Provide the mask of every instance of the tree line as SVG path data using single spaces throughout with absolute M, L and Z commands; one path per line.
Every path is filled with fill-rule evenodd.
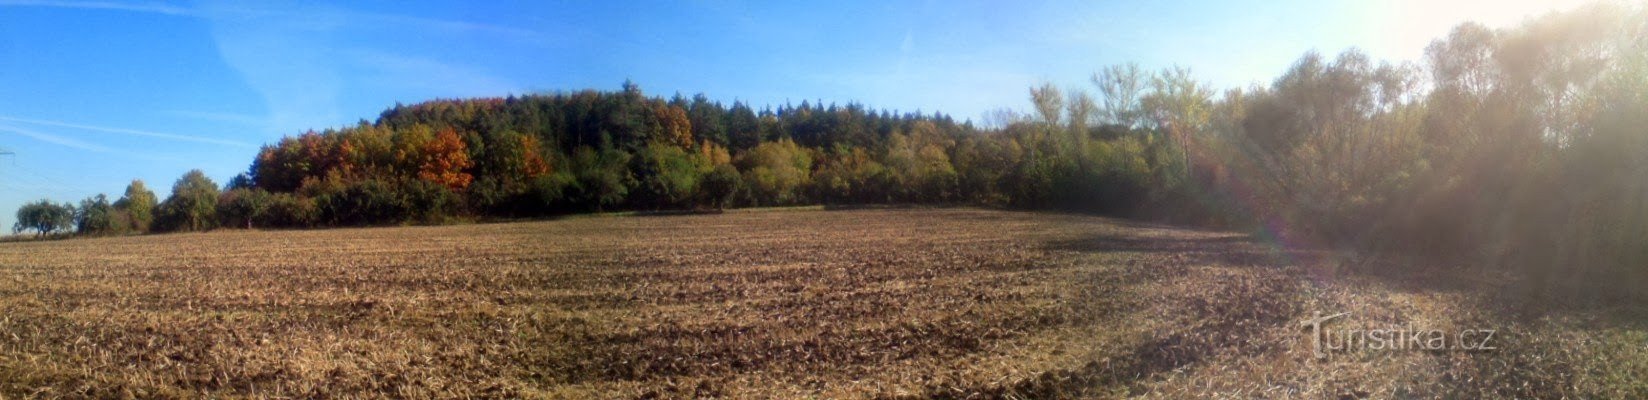
M 589 211 L 685 209 L 812 204 L 927 203 L 1070 210 L 1251 230 L 1283 243 L 1397 252 L 1469 264 L 1520 268 L 1552 278 L 1643 277 L 1648 253 L 1648 87 L 1648 12 L 1641 6 L 1598 4 L 1499 30 L 1464 23 L 1430 45 L 1419 63 L 1380 63 L 1353 49 L 1331 57 L 1308 52 L 1270 84 L 1219 90 L 1179 68 L 1148 72 L 1133 64 L 1105 67 L 1083 89 L 1043 85 L 1030 89 L 1031 112 L 998 111 L 981 126 L 941 114 L 898 113 L 852 104 L 802 103 L 758 110 L 740 102 L 728 105 L 698 96 L 648 97 L 632 82 L 613 92 L 583 91 L 499 98 L 438 100 L 389 108 L 372 122 L 285 138 L 261 149 L 248 170 L 220 188 L 197 171 L 183 177 L 161 203 L 137 181 L 113 204 L 100 195 L 75 206 L 32 203 L 20 210 L 18 230 L 106 233 L 210 229 L 214 227 L 303 227 L 441 222 L 456 219 L 528 217 Z

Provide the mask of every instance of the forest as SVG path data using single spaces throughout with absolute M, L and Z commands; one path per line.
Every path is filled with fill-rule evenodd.
M 941 113 L 900 113 L 857 104 L 800 103 L 761 108 L 713 101 L 706 95 L 650 96 L 630 81 L 616 91 L 583 90 L 497 98 L 443 99 L 390 107 L 373 121 L 286 137 L 259 150 L 244 173 L 220 185 L 197 170 L 183 175 L 164 198 L 136 180 L 114 201 L 102 194 L 73 204 L 44 200 L 21 207 L 14 231 L 95 235 L 242 228 L 291 228 L 442 223 L 626 210 L 690 210 L 820 204 L 959 204 L 1034 210 L 1070 211 L 1245 231 L 1288 246 L 1341 249 L 1434 260 L 1442 265 L 1521 272 L 1553 285 L 1614 281 L 1621 289 L 1648 282 L 1648 127 L 1648 8 L 1602 3 L 1499 30 L 1467 23 L 1432 43 L 1418 62 L 1381 62 L 1353 48 L 1335 55 L 1306 53 L 1269 84 L 1217 89 L 1181 67 L 1152 72 L 1131 64 L 1103 67 L 1082 88 L 1045 84 L 1029 89 L 1030 112 L 1000 111 L 980 122 L 960 121 Z

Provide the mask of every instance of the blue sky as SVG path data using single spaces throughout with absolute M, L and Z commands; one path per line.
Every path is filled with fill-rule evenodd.
M 1553 9 L 1572 8 L 1574 1 L 1410 1 L 1258 0 L 1207 2 L 918 2 L 914 1 L 778 2 L 364 2 L 328 6 L 301 2 L 249 6 L 227 2 L 183 3 L 0 0 L 0 148 L 17 153 L 0 159 L 0 227 L 10 228 L 17 206 L 32 200 L 76 201 L 101 192 L 116 198 L 132 178 L 142 179 L 164 199 L 172 183 L 187 170 L 199 167 L 220 184 L 247 167 L 259 146 L 287 135 L 374 119 L 387 106 L 436 98 L 490 96 L 588 88 L 613 90 L 630 78 L 650 94 L 703 93 L 721 101 L 743 100 L 758 107 L 806 100 L 832 102 L 858 101 L 877 108 L 942 112 L 973 121 L 997 107 L 1026 108 L 1027 88 L 1043 82 L 1086 89 L 1090 74 L 1106 65 L 1135 61 L 1152 70 L 1180 64 L 1220 87 L 1267 82 L 1307 50 L 1336 53 L 1353 45 L 1382 60 L 1418 60 L 1424 46 L 1459 22 L 1475 20 L 1498 28 Z

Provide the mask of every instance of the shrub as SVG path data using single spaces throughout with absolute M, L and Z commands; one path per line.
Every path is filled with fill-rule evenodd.
M 404 195 L 393 185 L 378 179 L 368 179 L 362 181 L 346 184 L 341 191 L 316 197 L 316 204 L 319 209 L 322 221 L 335 225 L 366 225 L 399 223 L 406 220 L 413 208 Z
M 231 227 L 243 227 L 249 229 L 254 228 L 254 222 L 263 218 L 263 214 L 267 213 L 271 205 L 271 194 L 265 190 L 259 189 L 236 188 L 225 192 L 219 197 L 217 208 L 220 226 Z
M 254 217 L 254 225 L 270 227 L 301 228 L 316 226 L 319 220 L 319 211 L 313 199 L 302 197 L 289 193 L 272 193 L 268 199 L 268 207 L 264 213 L 259 214 Z
M 422 180 L 409 180 L 400 185 L 404 200 L 403 212 L 406 219 L 426 223 L 438 223 L 451 216 L 461 213 L 463 206 L 463 201 L 461 197 L 446 186 Z M 510 197 L 517 197 L 520 195 L 510 195 Z
M 714 167 L 709 173 L 704 176 L 702 186 L 702 192 L 705 198 L 705 202 L 711 207 L 718 209 L 730 206 L 733 199 L 743 186 L 742 179 L 736 168 L 728 164 L 722 164 Z

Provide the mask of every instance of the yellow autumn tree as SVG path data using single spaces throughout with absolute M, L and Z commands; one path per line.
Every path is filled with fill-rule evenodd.
M 690 120 L 685 110 L 677 106 L 660 104 L 653 107 L 654 116 L 658 124 L 658 133 L 669 143 L 685 148 L 690 149 L 693 144 L 692 130 Z

